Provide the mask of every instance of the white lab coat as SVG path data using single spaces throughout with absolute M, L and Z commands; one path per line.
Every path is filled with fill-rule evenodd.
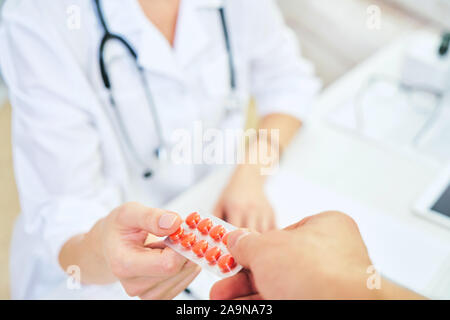
M 133 161 L 124 150 L 109 116 L 110 105 L 99 73 L 98 48 L 103 32 L 94 13 L 91 0 L 8 0 L 4 6 L 0 42 L 1 68 L 9 87 L 13 113 L 13 148 L 15 171 L 22 212 L 15 226 L 11 250 L 11 285 L 13 298 L 41 298 L 51 295 L 53 290 L 65 283 L 67 278 L 58 265 L 57 259 L 60 248 L 72 236 L 89 230 L 97 220 L 105 216 L 114 208 L 127 201 L 139 201 L 152 207 L 163 207 L 166 202 L 190 186 L 207 173 L 207 166 L 180 166 L 173 175 L 158 175 L 149 181 L 143 180 L 140 172 L 133 170 Z M 181 128 L 192 129 L 193 122 L 200 120 L 206 125 L 214 122 L 229 91 L 229 79 L 227 57 L 218 13 L 207 0 L 182 0 L 174 49 L 145 17 L 136 0 L 103 0 L 103 6 L 110 29 L 124 36 L 137 50 L 140 63 L 145 69 L 167 138 L 173 130 Z M 226 4 L 233 49 L 237 67 L 239 94 L 243 103 L 252 95 L 256 100 L 260 115 L 282 112 L 303 118 L 320 86 L 310 65 L 301 59 L 293 35 L 286 27 L 273 0 L 227 0 Z M 141 84 L 127 54 L 120 46 L 112 45 L 107 50 L 107 64 L 111 73 L 115 96 L 133 140 L 142 157 L 150 159 L 157 142 L 150 113 L 142 93 Z M 77 27 L 77 11 L 80 19 Z

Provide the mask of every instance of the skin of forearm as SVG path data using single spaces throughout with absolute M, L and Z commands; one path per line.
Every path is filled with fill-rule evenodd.
M 261 135 L 258 135 L 256 143 L 249 142 L 247 146 L 247 161 L 238 167 L 238 170 L 242 169 L 245 170 L 255 170 L 259 172 L 261 168 L 265 166 L 265 164 L 259 162 L 255 164 L 249 161 L 249 154 L 252 152 L 259 154 L 259 146 L 262 144 L 267 144 L 268 150 L 271 150 L 272 137 L 271 134 L 272 130 L 278 130 L 279 133 L 277 150 L 278 154 L 273 155 L 273 161 L 278 162 L 285 149 L 288 147 L 293 138 L 301 127 L 302 123 L 300 120 L 292 116 L 285 114 L 271 114 L 266 116 L 259 121 L 257 129 L 260 130 L 266 130 L 268 134 L 267 133 L 266 139 L 263 139 Z M 260 177 L 265 180 L 264 176 Z M 257 159 L 260 159 L 259 155 Z
M 59 262 L 62 269 L 67 270 L 69 266 L 78 266 L 80 269 L 81 275 L 81 282 L 85 284 L 98 284 L 100 285 L 112 283 L 116 280 L 110 271 L 105 260 L 101 247 L 102 240 L 101 237 L 101 230 L 103 227 L 104 220 L 100 219 L 88 233 L 74 236 L 65 243 L 60 252 L 59 257 Z
M 341 289 L 335 292 L 332 292 L 331 296 L 335 299 L 366 300 L 422 300 L 426 298 L 418 294 L 392 282 L 384 277 L 381 277 L 380 282 L 380 288 L 369 289 L 366 283 L 367 281 L 367 273 L 362 271 L 366 268 L 362 267 L 359 272 L 353 272 L 350 274 L 336 277 L 336 287 Z
M 386 279 L 383 279 L 382 284 L 382 289 L 378 293 L 377 298 L 384 300 L 422 300 L 426 299 L 426 298 L 416 293 L 398 285 Z
M 295 135 L 301 127 L 302 123 L 300 120 L 292 116 L 285 114 L 270 114 L 261 119 L 258 126 L 258 129 L 263 129 L 267 130 L 270 134 L 271 130 L 279 130 L 279 140 L 280 156 L 286 148 L 290 143 Z
M 341 279 L 342 287 L 347 289 L 339 293 L 337 298 L 348 299 L 381 300 L 422 300 L 426 298 L 418 294 L 392 282 L 384 277 L 381 278 L 380 285 L 381 285 L 379 289 L 368 289 L 366 285 L 367 278 L 367 274 L 362 273 L 358 276 L 345 279 Z

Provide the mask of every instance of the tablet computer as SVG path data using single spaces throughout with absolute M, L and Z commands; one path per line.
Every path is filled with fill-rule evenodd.
M 414 212 L 418 215 L 450 228 L 450 166 L 447 169 L 443 171 L 435 181 L 420 198 L 414 206 Z

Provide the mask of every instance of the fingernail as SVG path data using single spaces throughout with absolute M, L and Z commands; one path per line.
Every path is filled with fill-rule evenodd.
M 250 234 L 249 230 L 241 229 L 230 233 L 227 244 L 228 243 L 227 247 L 230 249 L 231 249 L 236 246 L 241 239 L 246 236 Z
M 162 215 L 159 220 L 159 227 L 162 229 L 171 229 L 174 225 L 178 218 L 179 217 L 175 214 L 171 213 L 166 213 Z

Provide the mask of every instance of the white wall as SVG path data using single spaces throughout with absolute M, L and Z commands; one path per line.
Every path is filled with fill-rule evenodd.
M 301 42 L 304 56 L 311 60 L 316 67 L 318 75 L 323 79 L 326 85 L 331 83 L 347 72 L 352 68 L 386 45 L 412 32 L 416 29 L 423 27 L 423 23 L 406 13 L 404 9 L 392 4 L 391 0 L 277 0 L 290 27 L 294 30 Z M 372 5 L 376 5 L 380 7 L 382 14 L 382 22 L 380 30 L 370 30 L 367 26 L 367 8 Z
M 450 0 L 387 0 L 400 5 L 412 11 L 429 19 L 433 20 L 442 25 L 450 29 Z

